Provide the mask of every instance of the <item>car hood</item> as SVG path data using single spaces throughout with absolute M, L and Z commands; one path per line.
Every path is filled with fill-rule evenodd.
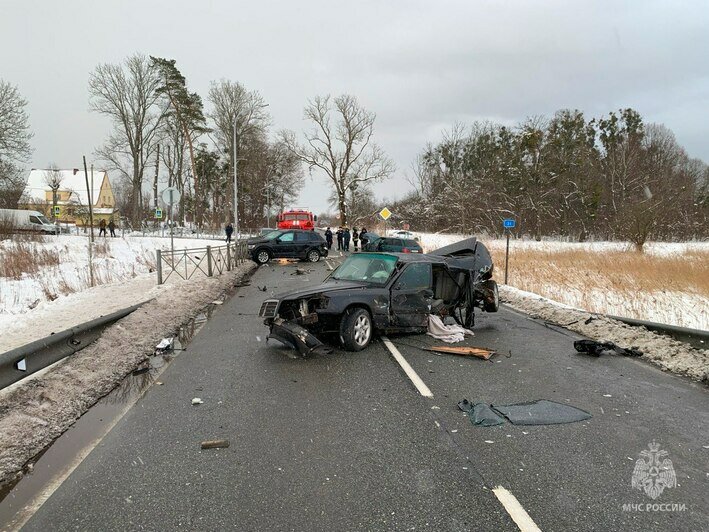
M 276 295 L 275 298 L 281 300 L 287 299 L 289 300 L 321 294 L 326 294 L 330 292 L 352 289 L 362 288 L 369 285 L 363 282 L 349 281 L 331 279 L 322 284 L 290 291 Z

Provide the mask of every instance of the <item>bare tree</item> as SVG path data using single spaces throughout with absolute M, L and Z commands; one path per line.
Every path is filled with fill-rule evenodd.
M 315 167 L 325 172 L 334 185 L 341 222 L 347 224 L 346 198 L 349 191 L 360 184 L 382 180 L 390 176 L 395 170 L 394 164 L 372 139 L 374 131 L 375 114 L 367 111 L 360 105 L 355 97 L 350 95 L 341 95 L 332 100 L 330 96 L 318 97 L 308 103 L 304 111 L 305 117 L 315 125 L 311 131 L 305 133 L 306 144 L 299 144 L 295 135 L 292 131 L 282 131 L 279 136 L 287 148 L 311 168 Z
M 97 157 L 108 163 L 109 167 L 118 171 L 130 180 L 131 186 L 130 195 L 131 217 L 134 224 L 138 223 L 142 212 L 141 205 L 142 186 L 145 178 L 145 170 L 153 164 L 153 154 L 156 148 L 158 139 L 158 129 L 166 111 L 157 90 L 160 86 L 161 80 L 155 67 L 143 55 L 137 54 L 125 59 L 122 64 L 104 64 L 97 66 L 89 79 L 90 106 L 92 110 L 109 117 L 113 125 L 113 130 L 102 147 L 96 151 Z
M 63 179 L 61 172 L 55 163 L 51 163 L 48 169 L 44 171 L 43 180 L 52 191 L 52 202 L 51 215 L 52 221 L 56 219 L 55 211 L 58 200 L 58 191 L 61 186 Z
M 0 78 L 0 207 L 16 206 L 17 200 L 21 194 L 23 182 L 21 172 L 20 165 L 28 160 L 31 154 L 30 141 L 33 135 L 29 130 L 29 118 L 26 111 L 27 101 L 23 99 L 16 87 Z
M 234 147 L 234 130 L 236 129 L 237 150 L 242 141 L 250 135 L 264 135 L 271 119 L 265 109 L 268 105 L 257 91 L 249 91 L 240 83 L 222 79 L 218 82 L 212 82 L 208 95 L 208 99 L 214 108 L 208 115 L 214 124 L 214 128 L 217 144 L 221 152 L 227 156 L 232 175 L 235 167 L 233 145 Z M 233 191 L 230 187 L 227 192 L 227 204 L 233 206 Z

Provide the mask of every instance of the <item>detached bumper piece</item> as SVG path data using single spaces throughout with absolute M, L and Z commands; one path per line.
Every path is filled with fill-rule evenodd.
M 325 345 L 306 329 L 295 323 L 290 321 L 286 321 L 281 318 L 275 318 L 272 323 L 268 339 L 274 339 L 291 348 L 298 351 L 303 357 L 307 357 L 313 354 L 328 354 L 332 352 L 332 349 Z

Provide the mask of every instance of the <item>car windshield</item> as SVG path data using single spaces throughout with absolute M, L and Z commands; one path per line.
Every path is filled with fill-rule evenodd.
M 45 216 L 41 215 L 39 215 L 38 218 L 42 224 L 46 224 L 51 225 L 51 223 Z
M 360 281 L 381 285 L 385 284 L 395 270 L 397 258 L 389 255 L 360 253 L 356 255 L 348 257 L 337 270 L 333 273 L 332 278 L 339 280 Z
M 272 231 L 267 233 L 263 235 L 264 240 L 265 239 L 272 240 L 276 238 L 283 233 L 282 231 L 274 230 Z

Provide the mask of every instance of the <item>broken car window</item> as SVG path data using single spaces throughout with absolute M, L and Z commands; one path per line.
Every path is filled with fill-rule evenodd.
M 432 285 L 432 271 L 431 264 L 427 263 L 412 263 L 407 266 L 399 278 L 396 284 L 397 289 L 429 289 Z
M 386 283 L 395 269 L 397 258 L 393 256 L 361 253 L 357 255 L 348 257 L 331 277 L 338 280 L 363 281 L 382 285 Z

